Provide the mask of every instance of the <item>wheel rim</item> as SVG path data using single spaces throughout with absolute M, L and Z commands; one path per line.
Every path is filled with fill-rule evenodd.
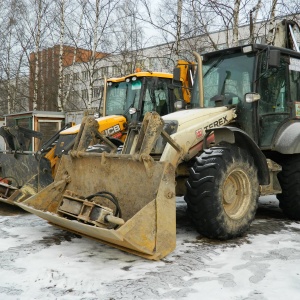
M 247 213 L 248 209 L 251 199 L 251 183 L 246 173 L 240 169 L 233 171 L 229 174 L 224 182 L 223 187 L 223 206 L 226 213 L 230 218 L 235 219 L 239 219 L 243 217 Z

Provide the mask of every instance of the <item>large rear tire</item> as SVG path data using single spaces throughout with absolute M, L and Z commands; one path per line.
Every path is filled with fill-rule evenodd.
M 242 149 L 234 145 L 225 143 L 220 146 L 211 148 L 207 150 L 199 156 L 190 171 L 190 176 L 187 182 L 187 192 L 185 198 L 187 205 L 187 210 L 190 217 L 198 232 L 207 237 L 225 240 L 241 236 L 249 227 L 255 216 L 259 194 L 259 185 L 257 175 L 257 170 L 254 165 L 252 157 Z
M 281 162 L 282 167 L 282 171 L 278 173 L 278 178 L 282 189 L 282 193 L 277 195 L 280 205 L 280 207 L 287 216 L 292 219 L 296 220 L 300 220 L 300 154 L 295 154 L 291 155 L 285 157 Z

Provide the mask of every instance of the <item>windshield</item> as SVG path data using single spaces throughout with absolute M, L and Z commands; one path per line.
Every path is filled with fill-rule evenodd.
M 224 56 L 225 54 L 209 59 L 203 63 L 203 75 L 204 97 L 204 107 L 213 107 L 221 105 L 226 105 L 237 104 L 243 101 L 245 93 L 251 92 L 252 90 L 254 63 L 254 54 L 248 55 L 241 53 L 237 53 Z M 198 79 L 196 79 L 193 90 L 192 99 L 192 107 L 200 107 L 199 98 L 199 92 Z
M 143 100 L 142 109 L 142 116 L 144 116 L 146 112 L 152 111 L 156 111 L 162 116 L 170 112 L 171 104 L 171 97 L 169 93 L 168 86 L 171 82 L 171 79 L 154 77 L 150 77 L 146 79 L 147 84 L 146 82 L 145 96 Z
M 171 101 L 173 101 L 169 92 L 168 86 L 171 82 L 171 79 L 167 78 L 149 77 L 141 77 L 133 81 L 125 82 L 109 82 L 107 89 L 106 108 L 105 115 L 110 115 L 119 114 L 126 115 L 129 120 L 142 120 L 146 112 L 151 111 L 155 111 L 162 115 L 169 113 L 172 106 Z M 136 108 L 136 113 L 132 115 L 129 114 L 129 108 Z
M 142 83 L 140 80 L 129 82 L 109 82 L 109 85 L 107 86 L 106 107 L 105 115 L 124 114 L 129 116 L 129 109 L 132 107 L 137 107 L 138 105 Z

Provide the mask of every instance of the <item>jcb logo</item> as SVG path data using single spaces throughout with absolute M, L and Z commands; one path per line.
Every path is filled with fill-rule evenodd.
M 120 127 L 119 125 L 115 125 L 105 130 L 105 134 L 109 136 L 114 134 L 115 133 L 119 132 L 120 131 Z

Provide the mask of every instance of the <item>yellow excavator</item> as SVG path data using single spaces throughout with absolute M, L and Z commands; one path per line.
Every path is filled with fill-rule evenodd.
M 118 147 L 122 146 L 126 137 L 129 125 L 137 124 L 141 122 L 146 112 L 151 111 L 157 111 L 161 116 L 174 111 L 174 104 L 180 97 L 188 106 L 190 99 L 191 71 L 191 65 L 184 61 L 178 61 L 177 68 L 180 72 L 180 84 L 173 87 L 173 74 L 158 72 L 137 72 L 120 78 L 111 78 L 106 81 L 103 102 L 103 117 L 96 119 L 99 135 L 85 145 L 87 152 L 117 151 Z M 24 138 L 25 131 L 28 138 L 39 137 L 40 133 L 33 132 L 22 128 L 3 128 L 6 135 L 2 134 L 8 142 L 14 140 L 13 153 L 0 153 L 0 160 L 1 165 L 0 172 L 2 179 L 0 183 L 0 201 L 12 204 L 22 201 L 48 185 L 52 182 L 57 170 L 61 157 L 66 154 L 74 145 L 76 136 L 81 133 L 79 124 L 60 131 L 47 142 L 42 147 L 34 156 L 25 154 L 22 147 L 21 152 L 17 151 L 24 142 L 20 144 L 20 136 Z

